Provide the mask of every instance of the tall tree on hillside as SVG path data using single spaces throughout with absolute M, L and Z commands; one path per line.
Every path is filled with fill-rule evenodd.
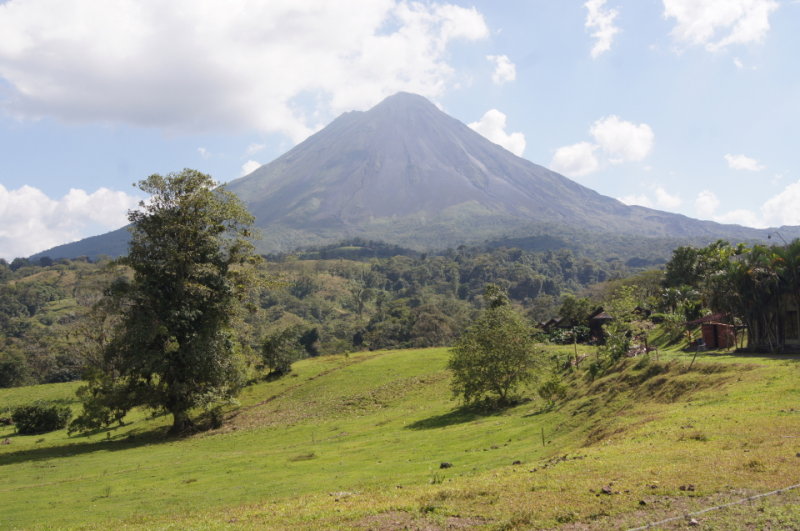
M 448 367 L 453 372 L 452 389 L 454 396 L 462 398 L 465 404 L 475 403 L 488 398 L 502 405 L 509 403 L 513 392 L 522 384 L 533 379 L 536 362 L 532 328 L 511 306 L 505 293 L 497 286 L 487 285 L 484 296 L 486 307 L 482 314 L 467 330 L 452 349 Z
M 139 188 L 152 197 L 129 214 L 132 236 L 129 253 L 119 261 L 133 270 L 133 281 L 117 283 L 112 294 L 121 301 L 119 326 L 81 394 L 84 400 L 84 414 L 75 421 L 77 429 L 86 429 L 109 423 L 134 406 L 141 405 L 173 414 L 172 433 L 181 433 L 191 428 L 190 409 L 200 406 L 207 406 L 235 396 L 242 383 L 242 374 L 235 355 L 231 326 L 238 304 L 248 287 L 248 273 L 254 260 L 250 228 L 253 218 L 233 193 L 218 189 L 211 176 L 187 169 L 167 176 L 153 175 L 139 183 Z

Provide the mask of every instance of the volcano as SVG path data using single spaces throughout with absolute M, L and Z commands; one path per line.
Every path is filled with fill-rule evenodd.
M 456 120 L 419 95 L 399 93 L 389 97 L 368 111 L 349 111 L 277 159 L 226 185 L 227 189 L 237 194 L 252 212 L 263 236 L 257 245 L 260 252 L 288 251 L 301 246 L 328 244 L 351 238 L 379 240 L 418 249 L 432 249 L 504 238 L 519 238 L 531 233 L 562 228 L 608 234 L 701 240 L 724 238 L 736 240 L 764 240 L 773 229 L 760 230 L 699 220 L 638 206 L 628 206 L 615 199 L 604 196 L 557 173 L 515 155 Z M 121 230 L 39 253 L 53 257 L 102 254 L 117 255 L 125 252 L 127 231 Z M 789 236 L 798 232 L 794 227 L 780 229 Z

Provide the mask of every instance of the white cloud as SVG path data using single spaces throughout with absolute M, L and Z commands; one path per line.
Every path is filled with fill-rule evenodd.
M 655 189 L 656 199 L 656 205 L 660 208 L 671 210 L 675 210 L 682 204 L 682 200 L 679 196 L 670 194 L 662 187 L 658 187 Z
M 737 68 L 738 69 L 744 69 L 744 65 L 742 61 L 737 57 L 736 56 L 733 60 L 734 64 Z
M 592 58 L 596 58 L 605 52 L 610 50 L 614 36 L 620 31 L 618 27 L 614 25 L 614 20 L 618 15 L 618 11 L 614 9 L 605 9 L 606 0 L 588 0 L 584 5 L 587 10 L 585 25 L 587 29 L 594 30 L 591 35 L 596 40 L 590 53 Z
M 611 115 L 595 122 L 590 129 L 590 133 L 598 144 L 609 156 L 609 162 L 616 164 L 626 162 L 643 160 L 652 150 L 654 142 L 654 134 L 649 125 L 643 123 L 638 125 L 621 119 L 617 116 Z
M 758 228 L 766 228 L 767 226 L 763 220 L 756 214 L 750 210 L 742 209 L 738 209 L 717 215 L 712 219 L 717 222 L 725 224 L 736 224 L 749 227 Z
M 716 211 L 720 204 L 719 200 L 713 192 L 709 190 L 703 190 L 698 195 L 695 201 L 695 213 L 702 219 L 712 219 Z
M 674 18 L 676 22 L 672 34 L 675 39 L 689 45 L 704 45 L 706 49 L 713 52 L 734 44 L 746 44 L 760 42 L 770 29 L 769 15 L 780 6 L 775 0 L 663 0 L 665 18 Z
M 526 141 L 523 133 L 519 132 L 511 133 L 505 133 L 506 123 L 506 115 L 496 109 L 489 109 L 479 121 L 470 123 L 469 127 L 493 142 L 503 147 L 518 156 L 522 156 L 526 146 Z
M 743 209 L 738 209 L 722 213 L 716 212 L 722 203 L 713 192 L 709 190 L 704 190 L 699 192 L 694 204 L 696 215 L 701 219 L 706 219 L 725 224 L 736 224 L 751 227 L 762 228 L 766 226 L 763 220 L 755 213 L 749 210 Z
M 725 154 L 724 157 L 729 167 L 730 168 L 735 170 L 754 171 L 760 171 L 766 168 L 756 160 L 744 155 L 737 155 Z
M 492 81 L 497 85 L 501 85 L 505 83 L 516 79 L 516 70 L 515 66 L 506 55 L 487 55 L 486 58 L 495 65 L 495 69 L 492 75 Z
M 76 0 L 66 3 L 53 0 L 31 0 L 5 3 L 0 11 L 0 75 L 11 89 L 3 107 L 16 116 L 30 118 L 48 116 L 75 122 L 118 122 L 183 131 L 230 129 L 285 133 L 298 142 L 334 114 L 353 109 L 367 109 L 386 96 L 403 89 L 436 99 L 453 80 L 454 72 L 447 59 L 454 41 L 474 41 L 490 35 L 483 16 L 476 10 L 438 2 L 410 2 L 402 0 L 349 0 L 345 9 L 341 3 L 324 0 L 283 1 L 251 0 L 232 4 L 222 0 L 174 0 L 168 3 L 136 0 Z
M 648 196 L 645 194 L 632 194 L 617 198 L 618 200 L 627 205 L 636 205 L 650 208 L 654 208 L 655 206 Z
M 127 211 L 137 206 L 140 198 L 118 191 L 101 188 L 90 194 L 83 190 L 72 189 L 61 199 L 51 199 L 39 189 L 27 185 L 15 190 L 8 190 L 0 184 L 0 256 L 8 259 L 29 255 L 60 244 L 121 227 L 127 224 Z
M 761 209 L 763 217 L 767 225 L 771 226 L 792 225 L 800 225 L 800 197 L 800 180 L 787 186 L 782 192 L 765 202 Z
M 614 114 L 596 121 L 591 127 L 589 133 L 594 139 L 596 143 L 584 142 L 558 148 L 550 165 L 552 169 L 571 177 L 586 175 L 599 169 L 603 163 L 618 164 L 629 162 L 641 161 L 651 152 L 654 145 L 654 134 L 649 125 L 643 123 L 638 125 L 621 119 Z M 607 156 L 601 159 L 594 154 L 599 149 Z M 628 198 L 641 198 L 641 196 L 632 195 Z M 647 167 L 647 172 L 652 168 Z
M 211 157 L 211 153 L 204 147 L 198 147 L 197 150 L 200 155 L 203 159 L 207 159 Z
M 682 199 L 677 195 L 670 194 L 662 186 L 657 186 L 653 188 L 654 199 L 652 199 L 646 194 L 632 194 L 618 198 L 619 201 L 629 205 L 637 205 L 646 207 L 673 211 L 679 208 L 682 203 Z
M 247 156 L 251 156 L 256 153 L 261 151 L 266 148 L 266 144 L 260 143 L 251 143 L 246 149 L 246 154 Z
M 565 146 L 557 149 L 550 164 L 550 168 L 557 172 L 570 177 L 578 177 L 590 174 L 599 168 L 599 162 L 594 153 L 598 146 L 592 144 L 588 142 L 581 142 L 569 146 Z
M 762 205 L 758 212 L 744 209 L 739 209 L 722 213 L 717 213 L 720 203 L 714 193 L 707 190 L 701 191 L 695 202 L 695 208 L 699 217 L 709 219 L 722 223 L 733 223 L 756 228 L 777 227 L 784 225 L 800 225 L 800 211 L 797 207 L 800 203 L 800 180 L 787 186 L 783 191 L 769 199 Z
M 251 173 L 263 165 L 261 163 L 254 160 L 249 160 L 241 166 L 241 176 L 247 175 Z

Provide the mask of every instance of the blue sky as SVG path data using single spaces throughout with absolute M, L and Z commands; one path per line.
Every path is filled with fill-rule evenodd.
M 512 151 L 614 198 L 695 217 L 752 226 L 800 225 L 800 174 L 796 147 L 800 117 L 800 2 L 794 0 L 539 0 L 406 2 L 397 0 L 243 0 L 236 2 L 217 0 L 0 0 L 0 257 L 13 258 L 121 226 L 140 198 L 131 184 L 149 175 L 193 167 L 228 182 L 275 158 L 344 111 L 367 108 L 399 90 L 420 93 L 463 122 Z

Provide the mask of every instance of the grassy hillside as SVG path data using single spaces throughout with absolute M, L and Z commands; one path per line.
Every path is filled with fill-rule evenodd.
M 69 436 L 63 431 L 37 436 L 17 436 L 12 428 L 0 426 L 0 471 L 0 528 L 226 528 L 230 527 L 311 528 L 483 527 L 493 529 L 567 526 L 574 529 L 633 527 L 800 482 L 800 395 L 797 358 L 739 357 L 713 353 L 702 355 L 689 371 L 690 356 L 680 353 L 662 353 L 659 361 L 628 360 L 603 377 L 592 380 L 583 369 L 567 378 L 568 397 L 550 410 L 538 398 L 494 414 L 459 409 L 449 397 L 446 349 L 371 352 L 299 361 L 290 377 L 249 387 L 223 428 L 181 440 L 163 438 L 169 419 L 130 414 L 126 426 L 90 436 Z M 706 528 L 800 526 L 798 490 L 697 517 Z M 76 383 L 0 390 L 0 411 L 38 398 L 71 402 Z M 543 356 L 568 355 L 572 349 L 550 348 Z

